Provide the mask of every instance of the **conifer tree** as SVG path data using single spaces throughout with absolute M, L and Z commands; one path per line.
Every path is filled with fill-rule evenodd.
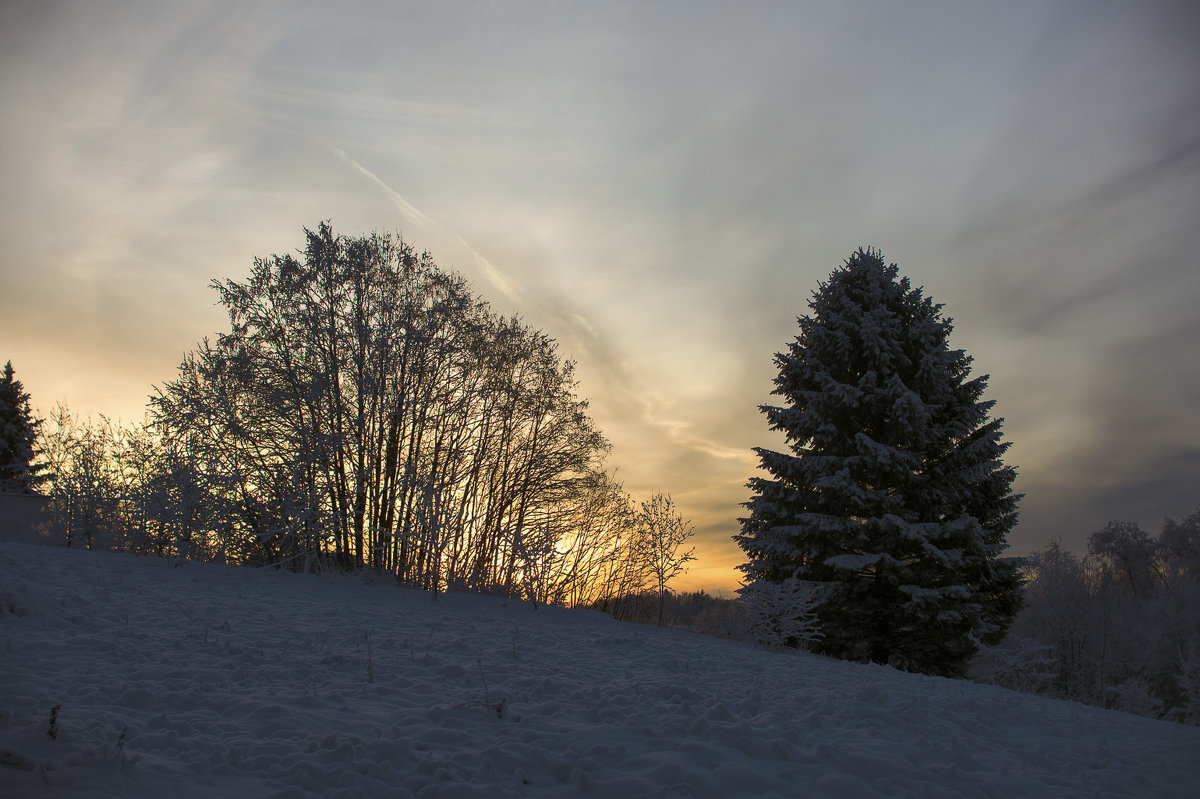
M 29 397 L 20 381 L 15 379 L 11 360 L 5 365 L 0 383 L 0 493 L 33 493 L 44 479 L 44 466 L 36 462 L 37 455 L 36 444 L 40 422 L 33 415 Z
M 794 611 L 815 616 L 815 627 L 805 637 L 811 650 L 845 659 L 876 662 L 928 673 L 960 676 L 979 645 L 1000 640 L 1020 605 L 1014 566 L 999 557 L 1016 518 L 1015 471 L 1001 461 L 1009 444 L 1001 441 L 1001 419 L 989 416 L 994 403 L 981 399 L 988 376 L 969 377 L 972 358 L 948 345 L 953 321 L 878 252 L 859 249 L 815 291 L 795 340 L 774 359 L 779 368 L 773 393 L 783 400 L 780 406 L 761 406 L 772 428 L 785 434 L 790 453 L 756 448 L 765 475 L 748 481 L 753 495 L 736 541 L 745 553 L 746 597 L 764 594 L 763 583 L 805 586 L 806 607 Z

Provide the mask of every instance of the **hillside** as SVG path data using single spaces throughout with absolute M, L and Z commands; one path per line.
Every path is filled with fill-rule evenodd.
M 770 652 L 690 633 L 623 624 L 597 613 L 561 610 L 473 595 L 429 595 L 347 577 L 316 577 L 0 542 L 0 796 L 7 797 L 502 797 L 925 796 L 1185 797 L 1200 780 L 1200 730 L 990 687 L 838 662 L 805 654 Z

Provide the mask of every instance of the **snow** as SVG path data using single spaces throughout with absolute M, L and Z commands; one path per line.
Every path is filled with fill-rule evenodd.
M 0 797 L 554 797 L 580 795 L 607 797 L 1031 797 L 1188 797 L 1200 778 L 1200 729 L 982 686 L 835 661 L 802 653 L 768 651 L 692 633 L 623 624 L 600 614 L 541 607 L 480 595 L 430 595 L 350 577 L 319 577 L 0 542 Z M 54 741 L 47 733 L 54 706 L 59 706 Z

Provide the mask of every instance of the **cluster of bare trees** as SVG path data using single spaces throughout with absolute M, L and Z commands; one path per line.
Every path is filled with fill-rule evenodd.
M 578 394 L 572 363 L 559 357 L 554 340 L 513 318 L 499 316 L 473 294 L 462 277 L 442 271 L 428 255 L 391 236 L 341 237 L 324 224 L 307 235 L 302 254 L 256 259 L 248 279 L 212 283 L 229 317 L 230 331 L 186 354 L 176 377 L 156 390 L 146 425 L 136 428 L 80 422 L 61 409 L 44 434 L 43 450 L 51 463 L 53 507 L 63 526 L 77 543 L 250 564 L 285 564 L 297 569 L 368 567 L 393 574 L 404 584 L 436 591 L 447 587 L 519 595 L 543 602 L 581 604 L 649 586 L 662 590 L 683 565 L 663 561 L 661 537 L 677 540 L 683 521 L 641 515 L 604 466 L 609 447 Z
M 1091 536 L 1084 559 L 1053 543 L 1027 561 L 1024 606 L 1002 644 L 982 650 L 971 667 L 974 678 L 1016 689 L 1192 724 L 1200 724 L 1200 580 L 1200 511 L 1179 521 L 1167 519 L 1156 539 L 1131 522 L 1112 522 Z
M 219 495 L 210 489 L 210 480 L 177 451 L 155 436 L 150 425 L 126 425 L 106 418 L 82 419 L 60 404 L 42 425 L 37 446 L 48 473 L 45 487 L 54 529 L 60 531 L 67 546 L 128 551 L 141 554 L 210 560 L 222 560 L 221 537 L 222 514 Z

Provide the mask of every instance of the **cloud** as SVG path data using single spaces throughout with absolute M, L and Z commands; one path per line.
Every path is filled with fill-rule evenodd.
M 341 149 L 333 148 L 334 154 L 342 161 L 385 191 L 387 195 L 404 217 L 413 222 L 428 233 L 449 240 L 469 255 L 472 265 L 480 269 L 491 284 L 504 296 L 512 302 L 519 305 L 523 299 L 523 293 L 517 285 L 459 235 L 451 231 L 418 209 L 376 175 L 348 156 Z
M 472 264 L 480 269 L 492 286 L 515 305 L 550 322 L 557 332 L 568 331 L 571 343 L 584 348 L 589 356 L 589 367 L 607 375 L 606 384 L 598 389 L 598 394 L 611 401 L 615 391 L 641 408 L 640 417 L 651 429 L 660 431 L 666 438 L 657 445 L 665 448 L 681 447 L 690 452 L 717 459 L 732 460 L 751 468 L 755 461 L 749 450 L 725 446 L 694 432 L 690 421 L 671 417 L 667 412 L 670 402 L 645 387 L 645 382 L 623 366 L 618 355 L 571 299 L 543 289 L 535 299 L 461 237 L 417 208 L 375 174 L 337 148 L 332 149 L 337 158 L 384 191 L 402 215 L 432 236 L 451 241 L 470 256 Z
M 1060 536 L 1074 549 L 1109 518 L 1132 518 L 1145 524 L 1164 514 L 1180 514 L 1196 502 L 1195 452 L 1200 440 L 1183 406 L 1200 394 L 1200 368 L 1189 353 L 1199 336 L 1192 299 L 1200 289 L 1194 254 L 1194 227 L 1200 211 L 1200 58 L 1183 40 L 1200 31 L 1200 14 L 1176 4 L 1129 5 L 1070 4 L 1031 51 L 1014 83 L 1005 126 L 978 162 L 967 188 L 952 248 L 960 260 L 976 263 L 952 313 L 992 332 L 1003 344 L 982 343 L 984 351 L 1013 354 L 998 369 L 981 360 L 1005 417 L 1026 498 L 1013 547 L 1027 550 Z

